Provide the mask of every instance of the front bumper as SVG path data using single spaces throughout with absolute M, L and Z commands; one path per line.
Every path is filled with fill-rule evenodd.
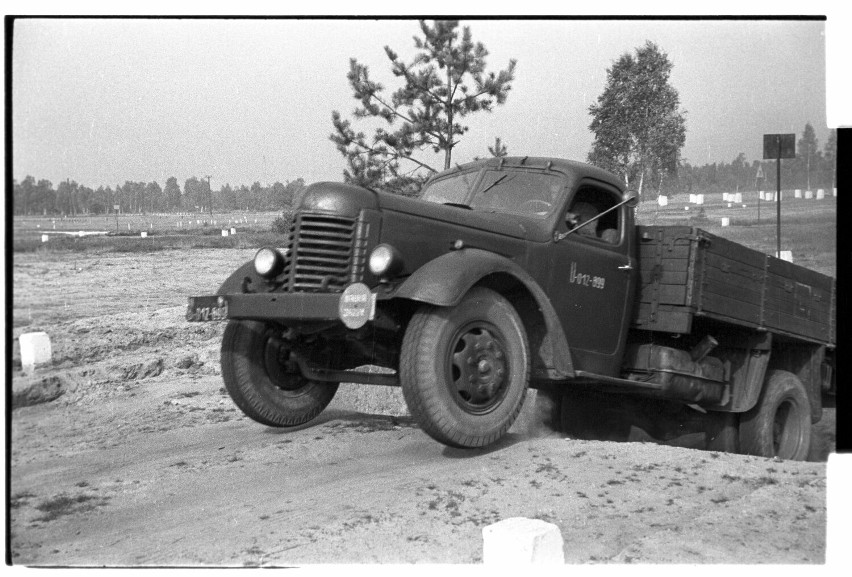
M 189 322 L 200 322 L 235 319 L 320 321 L 339 320 L 339 308 L 341 293 L 252 293 L 244 294 L 201 296 L 189 297 L 186 318 Z

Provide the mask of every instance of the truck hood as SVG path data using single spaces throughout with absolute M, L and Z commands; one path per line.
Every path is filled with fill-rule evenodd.
M 300 205 L 302 209 L 329 212 L 356 218 L 361 209 L 381 210 L 383 212 L 395 212 L 497 234 L 519 239 L 531 239 L 541 228 L 546 226 L 545 221 L 523 216 L 481 212 L 458 207 L 427 202 L 419 199 L 375 191 L 354 185 L 330 182 L 319 182 L 308 186 Z
M 480 212 L 459 207 L 444 205 L 396 195 L 380 193 L 378 196 L 380 207 L 383 211 L 392 211 L 453 224 L 468 228 L 499 234 L 521 239 L 527 238 L 532 224 L 531 219 L 504 214 Z

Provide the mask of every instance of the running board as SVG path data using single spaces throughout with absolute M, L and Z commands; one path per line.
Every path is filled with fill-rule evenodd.
M 596 384 L 601 383 L 619 388 L 619 389 L 665 391 L 665 385 L 659 383 L 645 382 L 602 375 L 582 370 L 575 370 L 575 377 L 568 381 L 564 384 Z

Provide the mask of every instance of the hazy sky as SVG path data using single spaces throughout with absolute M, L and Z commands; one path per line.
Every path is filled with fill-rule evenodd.
M 349 116 L 356 105 L 346 79 L 351 56 L 370 66 L 371 75 L 392 90 L 400 86 L 390 73 L 382 46 L 389 45 L 409 61 L 414 52 L 412 37 L 420 32 L 416 21 L 332 20 L 115 20 L 33 19 L 16 21 L 13 44 L 13 177 L 20 181 L 28 174 L 57 183 L 67 177 L 92 187 L 121 184 L 126 180 L 165 182 L 168 177 L 212 176 L 212 186 L 283 182 L 301 177 L 307 181 L 340 180 L 345 161 L 329 140 L 332 109 Z M 488 70 L 504 69 L 511 57 L 518 60 L 516 75 L 507 103 L 491 113 L 468 117 L 470 131 L 453 153 L 457 163 L 488 155 L 487 148 L 499 135 L 512 155 L 551 156 L 584 160 L 592 142 L 588 109 L 605 87 L 606 70 L 620 55 L 653 40 L 667 53 L 674 67 L 670 82 L 680 93 L 681 107 L 687 111 L 687 139 L 682 155 L 689 163 L 730 162 L 741 151 L 751 160 L 761 158 L 763 133 L 801 132 L 808 121 L 814 126 L 821 147 L 827 139 L 825 81 L 825 24 L 819 21 L 684 21 L 468 20 L 475 41 L 482 41 L 489 51 Z M 369 124 L 355 123 L 369 134 Z

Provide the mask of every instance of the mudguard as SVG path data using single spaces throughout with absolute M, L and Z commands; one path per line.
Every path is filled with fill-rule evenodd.
M 255 285 L 265 282 L 264 279 L 257 274 L 254 268 L 253 259 L 243 264 L 222 283 L 216 293 L 217 295 L 238 294 L 243 293 L 242 286 L 243 280 L 248 276 Z
M 563 379 L 575 376 L 569 347 L 556 313 L 546 294 L 534 279 L 517 264 L 500 255 L 480 249 L 469 248 L 447 253 L 423 265 L 413 274 L 393 293 L 392 298 L 403 298 L 438 306 L 456 306 L 470 289 L 485 277 L 498 273 L 508 274 L 524 286 L 535 302 L 546 327 L 546 332 L 542 335 L 539 353 L 546 370 L 546 377 L 552 379 Z

